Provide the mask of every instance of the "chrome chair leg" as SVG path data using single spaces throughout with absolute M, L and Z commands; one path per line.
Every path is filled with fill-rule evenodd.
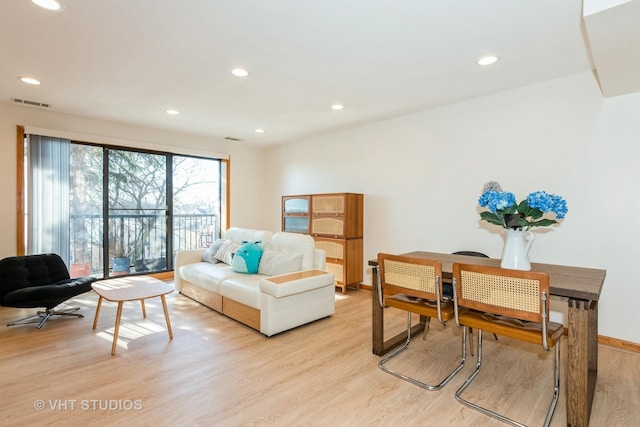
M 553 399 L 549 409 L 546 417 L 544 426 L 546 427 L 550 425 L 551 420 L 559 398 L 560 378 L 560 371 L 559 367 L 560 359 L 560 342 L 557 342 L 555 347 L 554 364 L 554 388 Z
M 31 323 L 40 322 L 43 316 L 39 314 L 41 312 L 37 312 L 39 313 L 25 318 L 9 322 L 6 326 L 10 326 L 26 324 Z
M 469 328 L 469 348 L 471 356 L 474 356 L 473 347 L 473 328 Z M 497 334 L 493 333 L 493 335 L 496 341 L 498 340 L 498 338 Z
M 477 376 L 480 371 L 482 360 L 482 330 L 478 328 L 477 345 L 477 357 L 476 368 L 459 389 L 455 392 L 455 399 L 466 406 L 471 408 L 484 414 L 497 419 L 504 423 L 517 427 L 527 427 L 526 425 L 464 399 L 460 396 L 464 391 Z M 554 388 L 552 401 L 545 420 L 544 427 L 550 426 L 551 419 L 559 398 L 560 377 L 559 374 L 560 348 L 560 343 L 558 342 L 555 349 L 554 356 Z
M 427 317 L 425 323 L 425 325 L 423 333 L 423 340 L 426 340 L 427 333 L 429 329 L 431 317 Z
M 81 318 L 85 316 L 80 313 L 73 313 L 81 308 L 77 307 L 74 308 L 70 308 L 59 310 L 54 309 L 56 308 L 48 309 L 43 311 L 39 311 L 34 315 L 7 323 L 7 326 L 21 325 L 25 324 L 34 323 L 38 323 L 37 328 L 38 329 L 42 328 L 46 322 L 50 319 L 50 317 L 55 315 L 66 316 L 71 316 Z
M 396 377 L 404 380 L 427 390 L 433 391 L 438 390 L 448 383 L 464 366 L 466 359 L 466 329 L 463 329 L 462 342 L 462 355 L 459 365 L 446 376 L 436 385 L 427 384 L 423 382 L 391 369 L 385 366 L 386 363 L 407 349 L 411 340 L 411 312 L 407 312 L 407 338 L 404 344 L 379 361 L 378 365 L 380 369 Z

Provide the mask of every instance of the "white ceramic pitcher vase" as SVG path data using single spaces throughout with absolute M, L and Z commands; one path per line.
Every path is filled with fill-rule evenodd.
M 533 243 L 535 236 L 531 231 L 525 231 L 509 229 L 506 230 L 507 236 L 502 256 L 501 265 L 502 268 L 519 270 L 530 270 L 531 266 L 528 258 L 528 254 L 532 243 Z

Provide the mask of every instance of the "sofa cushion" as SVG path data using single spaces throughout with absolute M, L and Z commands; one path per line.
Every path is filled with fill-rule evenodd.
M 258 274 L 249 275 L 238 273 L 235 274 L 224 280 L 220 285 L 218 293 L 220 293 L 224 298 L 228 298 L 245 305 L 252 307 L 256 309 L 260 309 L 261 294 L 260 287 L 260 280 L 266 277 Z
M 232 240 L 225 240 L 225 241 L 216 253 L 215 258 L 224 263 L 231 266 L 233 256 L 238 249 L 240 248 L 240 244 Z
M 236 274 L 232 270 L 230 266 L 222 263 L 212 265 L 212 264 L 205 262 L 197 262 L 179 267 L 179 272 L 181 279 L 182 279 L 209 290 L 213 292 L 219 293 L 219 286 L 222 281 Z
M 232 240 L 238 243 L 242 243 L 244 241 L 250 242 L 254 242 L 261 241 L 263 249 L 267 247 L 272 237 L 273 232 L 265 230 L 258 230 L 242 228 L 237 228 L 234 227 L 227 229 L 223 236 L 227 240 Z
M 266 249 L 263 254 L 259 266 L 258 273 L 264 275 L 271 276 L 300 271 L 302 263 L 303 255 L 300 253 L 289 253 L 281 252 L 269 249 Z
M 215 256 L 219 249 L 224 244 L 225 240 L 221 239 L 218 239 L 212 243 L 210 247 L 206 249 L 202 256 L 202 261 L 213 263 L 217 263 L 221 261 L 217 259 L 216 260 Z
M 284 232 L 277 232 L 272 236 L 269 249 L 284 253 L 295 254 L 302 254 L 302 261 L 301 270 L 306 270 L 314 268 L 315 244 L 313 237 L 306 235 L 296 233 Z

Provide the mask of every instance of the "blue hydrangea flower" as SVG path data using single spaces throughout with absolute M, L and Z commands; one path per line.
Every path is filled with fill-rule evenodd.
M 544 191 L 535 191 L 537 192 L 530 193 L 527 197 L 527 204 L 532 208 L 536 208 L 540 210 L 545 213 L 550 211 L 552 204 L 552 200 L 551 196 Z
M 515 194 L 508 192 L 500 192 L 491 190 L 486 192 L 481 195 L 478 201 L 481 207 L 488 207 L 491 213 L 496 213 L 497 210 L 503 210 L 507 208 L 516 204 Z
M 560 196 L 552 195 L 552 204 L 551 211 L 555 213 L 558 219 L 563 219 L 568 211 L 567 204 L 565 200 Z
M 550 212 L 555 213 L 557 218 L 560 219 L 564 218 L 568 210 L 567 208 L 566 201 L 560 196 L 549 194 L 543 191 L 538 191 L 528 195 L 527 200 L 529 207 L 538 209 L 545 213 Z

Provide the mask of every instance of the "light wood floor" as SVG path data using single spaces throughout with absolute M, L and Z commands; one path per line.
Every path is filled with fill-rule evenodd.
M 471 357 L 462 372 L 440 392 L 427 392 L 377 369 L 378 357 L 371 353 L 370 292 L 351 290 L 345 296 L 337 294 L 335 316 L 268 338 L 175 293 L 167 297 L 175 339 L 168 340 L 160 299 L 147 300 L 147 320 L 141 319 L 140 303 L 125 303 L 117 356 L 110 355 L 116 305 L 105 300 L 96 332 L 91 329 L 98 296 L 90 292 L 71 301 L 85 313 L 85 319 L 55 318 L 39 331 L 34 326 L 0 327 L 0 426 L 55 425 L 260 426 L 499 426 L 498 422 L 456 403 L 454 393 L 474 367 Z M 483 370 L 466 395 L 531 425 L 541 425 L 550 396 L 552 354 L 505 338 L 486 337 Z M 640 355 L 599 346 L 599 375 L 592 414 L 591 426 L 636 426 L 640 424 Z M 418 338 L 399 362 L 429 381 L 455 364 L 460 349 L 459 332 L 453 325 L 443 328 L 434 324 L 425 342 Z M 552 426 L 566 426 L 564 385 Z M 15 319 L 30 311 L 0 307 L 0 323 Z M 405 315 L 387 315 L 395 323 L 392 333 L 404 328 Z M 563 361 L 566 355 L 566 343 L 562 340 Z

